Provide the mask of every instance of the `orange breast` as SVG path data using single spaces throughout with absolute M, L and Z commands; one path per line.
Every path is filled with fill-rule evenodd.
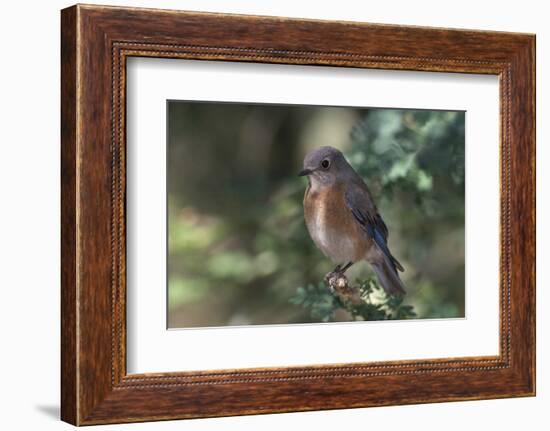
M 324 187 L 315 190 L 308 188 L 304 197 L 304 214 L 307 227 L 311 237 L 319 249 L 335 263 L 340 264 L 350 261 L 354 262 L 363 259 L 370 246 L 370 242 L 346 205 L 343 187 L 338 186 Z

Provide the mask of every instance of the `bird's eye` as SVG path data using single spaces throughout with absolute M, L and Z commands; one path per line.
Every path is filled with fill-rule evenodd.
M 323 169 L 327 169 L 330 165 L 330 161 L 328 159 L 324 159 L 321 163 L 321 165 Z

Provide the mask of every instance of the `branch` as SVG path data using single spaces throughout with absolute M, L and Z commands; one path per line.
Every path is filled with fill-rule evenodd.
M 416 314 L 412 306 L 403 304 L 403 297 L 388 295 L 373 277 L 362 279 L 351 285 L 346 276 L 340 273 L 332 272 L 326 275 L 323 283 L 311 284 L 304 287 L 298 287 L 295 295 L 289 299 L 291 303 L 309 310 L 312 319 L 325 322 L 334 320 L 336 311 L 342 309 L 349 313 L 351 320 L 362 320 L 366 321 L 415 318 Z
M 337 272 L 329 272 L 324 279 L 325 285 L 329 288 L 331 292 L 339 297 L 343 304 L 355 306 L 363 304 L 364 302 L 359 288 L 355 286 L 350 286 L 348 279 L 344 274 Z

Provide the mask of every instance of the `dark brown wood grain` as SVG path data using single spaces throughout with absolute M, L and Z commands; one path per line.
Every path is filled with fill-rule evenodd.
M 534 35 L 229 15 L 78 5 L 62 11 L 62 114 L 62 327 L 62 419 L 76 425 L 197 417 L 329 409 L 535 395 L 535 107 L 535 39 Z M 500 269 L 500 355 L 493 357 L 469 357 L 408 361 L 277 368 L 128 375 L 126 371 L 125 326 L 126 269 L 125 250 L 125 141 L 126 58 L 136 56 L 370 68 L 494 74 L 500 76 L 501 136 L 501 218 Z
M 61 294 L 61 312 L 62 316 L 61 325 L 61 361 L 62 365 L 61 380 L 61 416 L 66 420 L 74 424 L 77 420 L 77 409 L 76 376 L 77 372 L 76 353 L 76 311 L 77 307 L 76 294 L 76 117 L 76 8 L 72 8 L 65 11 L 62 15 L 61 38 L 61 72 L 62 76 L 61 95 L 61 200 L 61 253 L 62 257 L 61 278 L 62 287 Z

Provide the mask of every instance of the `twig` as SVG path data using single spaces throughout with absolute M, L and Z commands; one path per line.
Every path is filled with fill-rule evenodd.
M 325 277 L 324 282 L 331 292 L 339 297 L 343 304 L 356 306 L 364 303 L 360 290 L 354 286 L 350 286 L 348 279 L 344 274 L 337 272 L 330 272 Z

